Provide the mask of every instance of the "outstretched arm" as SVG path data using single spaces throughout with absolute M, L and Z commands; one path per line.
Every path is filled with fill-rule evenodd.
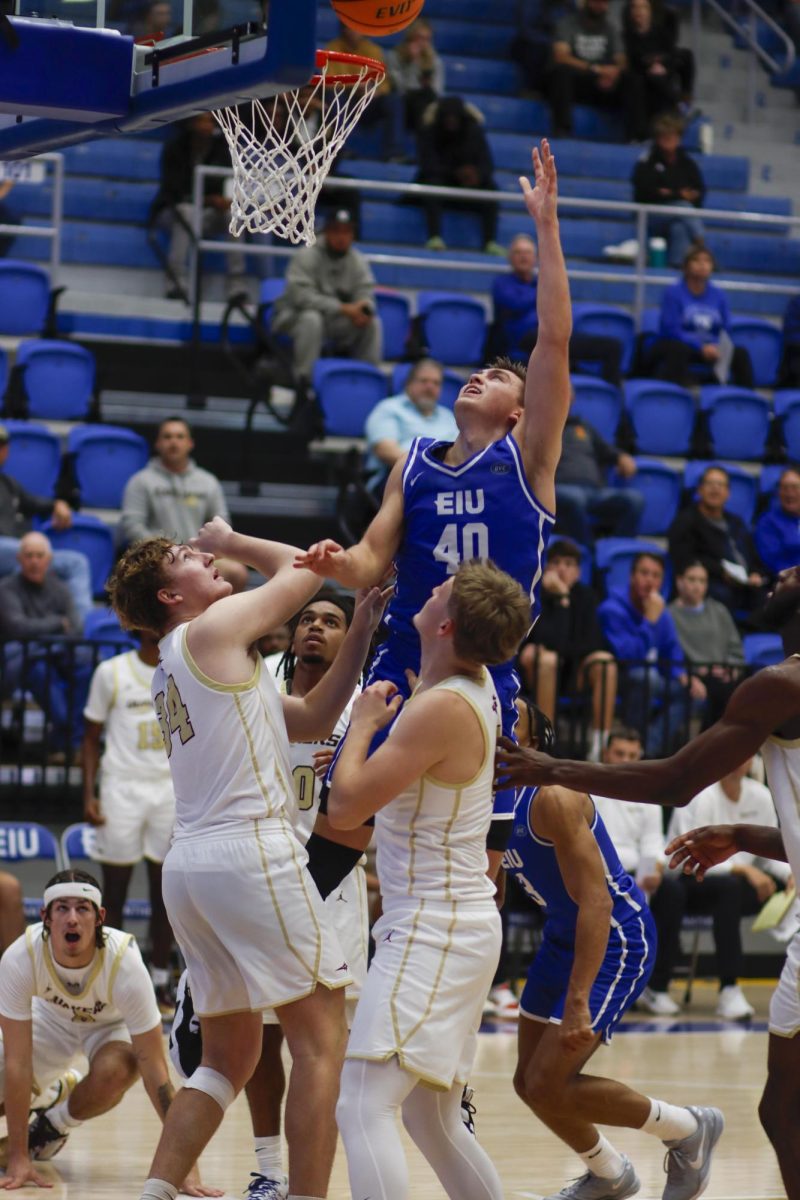
M 754 754 L 769 736 L 797 714 L 800 704 L 800 665 L 795 658 L 776 666 L 765 668 L 740 685 L 731 698 L 721 719 L 670 758 L 612 766 L 551 758 L 538 752 L 518 747 L 505 738 L 498 740 L 496 782 L 499 787 L 557 784 L 577 790 L 627 800 L 657 804 L 669 807 L 683 807 L 700 791 L 735 769 Z
M 28 1147 L 28 1124 L 33 1081 L 32 1060 L 32 1020 L 16 1020 L 2 1016 L 0 1022 L 3 1038 L 5 1065 L 5 1110 L 8 1132 L 8 1161 L 5 1175 L 0 1181 L 0 1189 L 13 1190 L 27 1186 L 52 1187 L 39 1173 L 29 1156 Z
M 378 585 L 383 581 L 397 552 L 403 532 L 403 506 L 402 473 L 407 458 L 404 454 L 392 469 L 387 482 L 381 507 L 359 543 L 346 550 L 329 538 L 314 544 L 305 552 L 298 551 L 294 563 L 296 568 L 309 570 L 318 575 L 334 580 L 343 586 L 354 589 Z
M 664 851 L 672 856 L 669 864 L 672 869 L 682 868 L 685 874 L 694 874 L 699 881 L 703 879 L 707 870 L 729 859 L 742 850 L 757 857 L 789 862 L 780 830 L 773 827 L 746 824 L 727 825 L 705 826 L 694 829 L 671 840 Z
M 538 499 L 552 512 L 555 508 L 555 471 L 561 454 L 562 436 L 570 404 L 569 356 L 568 349 L 572 328 L 571 304 L 566 269 L 560 240 L 557 210 L 557 177 L 555 161 L 547 140 L 543 138 L 540 152 L 535 146 L 532 153 L 535 187 L 524 176 L 520 180 L 526 206 L 535 223 L 539 258 L 537 298 L 538 336 L 528 367 L 524 403 L 524 415 L 514 434 L 519 439 L 527 477 Z

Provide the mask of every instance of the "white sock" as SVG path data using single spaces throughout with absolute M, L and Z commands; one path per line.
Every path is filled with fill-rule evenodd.
M 72 1129 L 81 1125 L 82 1121 L 73 1117 L 69 1111 L 69 1096 L 62 1101 L 46 1111 L 47 1118 L 53 1126 L 59 1133 L 66 1134 Z
M 280 1135 L 268 1137 L 262 1137 L 254 1136 L 254 1147 L 259 1173 L 269 1178 L 276 1178 L 284 1176 L 281 1141 Z
M 697 1120 L 688 1108 L 671 1105 L 659 1100 L 650 1099 L 651 1107 L 650 1115 L 641 1127 L 642 1131 L 655 1136 L 665 1142 L 669 1141 L 680 1140 L 691 1135 L 698 1127 Z
M 600 761 L 601 754 L 603 746 L 603 731 L 590 726 L 589 735 L 588 758 L 593 761 Z
M 177 1200 L 178 1188 L 166 1181 L 155 1178 L 151 1178 L 146 1181 L 141 1195 L 140 1200 Z
M 586 1152 L 578 1154 L 590 1173 L 605 1179 L 618 1179 L 622 1173 L 624 1168 L 623 1157 L 601 1133 L 596 1145 Z
M 156 967 L 151 964 L 149 968 L 150 977 L 154 988 L 165 987 L 169 982 L 170 974 L 168 968 L 160 968 Z

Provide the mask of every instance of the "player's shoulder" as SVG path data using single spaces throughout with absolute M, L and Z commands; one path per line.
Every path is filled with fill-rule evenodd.
M 587 795 L 561 785 L 548 785 L 540 788 L 535 797 L 536 825 L 545 825 L 553 833 L 561 828 L 574 828 L 585 822 L 587 813 Z
M 31 951 L 37 942 L 41 943 L 43 926 L 40 921 L 35 924 L 28 926 L 25 931 L 10 944 L 3 953 L 0 959 L 0 976 L 9 971 L 27 963 Z

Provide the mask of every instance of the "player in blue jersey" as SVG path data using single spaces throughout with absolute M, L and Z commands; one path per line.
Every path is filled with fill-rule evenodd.
M 655 962 L 656 930 L 645 897 L 622 866 L 591 796 L 560 787 L 525 787 L 519 792 L 511 837 L 502 863 L 529 896 L 545 910 L 543 941 L 532 962 L 521 999 L 515 1091 L 534 1113 L 585 1162 L 586 1173 L 546 1200 L 624 1200 L 638 1191 L 641 1183 L 629 1158 L 618 1152 L 598 1130 L 595 1123 L 640 1129 L 661 1139 L 667 1147 L 667 1178 L 663 1200 L 692 1200 L 706 1187 L 713 1149 L 724 1127 L 723 1115 L 715 1108 L 680 1107 L 651 1099 L 614 1080 L 585 1074 L 584 1067 L 602 1042 L 609 1041 L 622 1016 L 645 987 Z M 534 710 L 538 728 L 532 731 L 531 744 L 548 750 L 553 740 L 551 724 L 541 711 Z
M 527 209 L 535 222 L 539 253 L 539 336 L 527 369 L 504 359 L 472 374 L 456 400 L 455 415 L 459 433 L 454 443 L 417 439 L 389 476 L 381 508 L 359 543 L 346 550 L 329 539 L 313 545 L 296 563 L 351 588 L 383 579 L 394 561 L 397 573 L 396 592 L 387 612 L 388 639 L 375 657 L 368 680 L 391 680 L 404 696 L 410 694 L 406 671 L 419 671 L 419 638 L 411 623 L 433 589 L 455 573 L 461 561 L 489 557 L 530 593 L 533 620 L 544 552 L 554 521 L 555 475 L 570 398 L 568 351 L 571 323 L 569 290 L 558 227 L 556 166 L 545 139 L 533 153 L 534 186 L 525 178 L 520 180 Z M 518 681 L 511 661 L 491 670 L 503 710 L 504 730 L 509 735 L 515 726 Z M 499 867 L 513 809 L 513 790 L 498 797 L 489 848 L 493 875 Z M 368 832 L 348 831 L 353 853 L 362 848 Z M 342 836 L 326 829 L 324 815 L 316 831 L 337 842 Z M 307 846 L 313 862 L 316 834 Z M 373 748 L 386 737 L 383 730 Z

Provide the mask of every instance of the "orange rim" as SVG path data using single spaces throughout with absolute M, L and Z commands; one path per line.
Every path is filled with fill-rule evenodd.
M 381 62 L 364 56 L 336 51 L 316 50 L 316 65 L 319 71 L 308 80 L 310 84 L 317 84 L 324 78 L 323 69 L 329 62 L 356 68 L 367 68 L 367 71 L 356 71 L 352 73 L 337 73 L 329 78 L 336 83 L 344 85 L 354 85 L 358 83 L 373 79 L 380 81 L 385 76 L 385 65 Z

